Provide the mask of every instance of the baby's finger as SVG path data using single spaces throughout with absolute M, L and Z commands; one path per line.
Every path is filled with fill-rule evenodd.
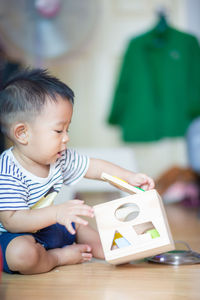
M 88 221 L 85 220 L 77 216 L 74 216 L 72 221 L 79 224 L 87 226 L 85 225 L 88 225 Z
M 66 224 L 65 225 L 65 226 L 69 232 L 69 233 L 73 234 L 72 235 L 76 233 L 75 229 L 73 228 L 72 223 L 68 223 Z
M 155 183 L 153 179 L 151 177 L 150 180 L 150 184 L 149 185 L 152 190 L 155 186 Z
M 83 209 L 93 212 L 94 212 L 94 209 L 90 206 L 86 204 L 83 203 L 85 202 L 80 203 L 79 200 L 73 200 L 73 203 L 72 201 L 70 207 L 73 208 L 77 209 L 75 208 Z
M 81 204 L 83 205 L 76 206 L 83 210 L 86 210 L 90 212 L 94 212 L 94 209 L 92 207 L 85 204 Z
M 70 200 L 71 203 L 75 204 L 79 204 L 84 203 L 84 200 L 74 199 L 72 200 Z M 68 202 L 69 202 L 69 201 L 68 201 Z
M 149 189 L 149 186 L 146 184 L 142 185 L 141 184 L 141 189 L 145 190 L 145 191 Z
M 73 212 L 74 215 L 80 215 L 87 216 L 92 218 L 94 217 L 94 213 L 93 209 L 89 209 L 86 207 L 74 207 Z
M 148 182 L 145 183 L 141 185 L 141 188 L 145 190 L 149 190 L 154 188 L 155 185 L 153 180 L 149 179 Z
M 84 261 L 90 261 L 92 258 L 92 254 L 90 253 L 82 253 L 82 258 L 83 256 Z

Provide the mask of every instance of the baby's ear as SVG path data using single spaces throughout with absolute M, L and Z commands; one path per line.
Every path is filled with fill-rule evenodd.
M 14 126 L 14 136 L 17 141 L 22 144 L 26 145 L 28 142 L 28 133 L 26 124 L 23 123 L 19 123 Z

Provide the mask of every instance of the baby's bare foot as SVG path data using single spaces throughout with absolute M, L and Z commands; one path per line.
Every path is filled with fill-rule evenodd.
M 90 261 L 92 257 L 91 248 L 89 245 L 81 244 L 75 244 L 61 248 L 52 250 L 57 257 L 58 261 L 58 266 L 64 265 L 68 265 L 82 263 L 88 261 Z

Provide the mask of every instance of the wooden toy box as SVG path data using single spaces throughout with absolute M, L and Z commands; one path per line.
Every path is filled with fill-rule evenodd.
M 106 261 L 112 264 L 120 264 L 148 257 L 175 249 L 162 200 L 156 190 L 150 190 L 101 204 L 94 206 L 94 210 L 98 229 L 100 236 L 105 256 Z

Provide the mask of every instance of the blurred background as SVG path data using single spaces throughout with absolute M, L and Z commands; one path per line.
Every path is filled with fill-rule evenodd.
M 146 173 L 151 176 L 162 186 L 164 192 L 173 183 L 181 180 L 189 182 L 198 176 L 200 168 L 200 158 L 198 152 L 200 141 L 198 117 L 200 112 L 200 52 L 198 42 L 200 38 L 200 0 L 55 0 L 0 0 L 0 23 L 1 83 L 15 71 L 26 66 L 46 68 L 70 86 L 75 91 L 75 101 L 74 114 L 70 130 L 70 141 L 69 146 L 97 157 L 108 158 L 134 170 Z M 1 137 L 2 149 L 8 146 L 8 142 Z M 193 121 L 198 122 L 193 131 L 188 132 Z

